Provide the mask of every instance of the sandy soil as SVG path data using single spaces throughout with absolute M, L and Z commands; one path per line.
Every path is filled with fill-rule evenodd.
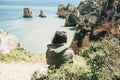
M 12 62 L 8 63 L 4 62 L 0 62 L 0 80 L 31 80 L 31 76 L 33 72 L 34 73 L 37 69 L 38 70 L 42 73 L 44 73 L 47 69 L 47 65 L 41 62 L 42 63 L 33 63 L 19 62 Z

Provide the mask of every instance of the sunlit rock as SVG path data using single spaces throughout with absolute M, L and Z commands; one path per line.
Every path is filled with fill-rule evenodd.
M 0 53 L 2 54 L 6 54 L 10 52 L 12 50 L 14 50 L 21 47 L 19 40 L 12 34 L 9 33 L 0 29 Z

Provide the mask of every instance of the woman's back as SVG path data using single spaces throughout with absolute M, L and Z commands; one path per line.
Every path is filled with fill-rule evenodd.
M 47 45 L 47 49 L 48 47 L 46 54 L 46 59 L 49 66 L 56 65 L 54 66 L 59 66 L 64 63 L 68 62 L 72 62 L 73 60 L 73 54 L 74 54 L 73 50 L 68 47 L 65 43 L 67 42 L 67 37 L 65 32 L 63 32 L 63 33 L 59 31 L 57 34 L 57 31 L 52 41 L 52 43 Z

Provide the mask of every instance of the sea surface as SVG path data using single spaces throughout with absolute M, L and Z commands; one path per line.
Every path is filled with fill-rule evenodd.
M 62 3 L 66 4 L 70 3 L 76 5 L 76 6 L 79 5 L 80 1 L 81 0 L 0 0 L 0 29 L 2 29 L 9 32 L 10 33 L 14 34 L 20 41 L 20 42 L 24 48 L 31 52 L 36 53 L 45 53 L 47 48 L 47 44 L 50 44 L 56 30 L 57 31 L 66 31 L 67 33 L 68 39 L 68 43 L 67 43 L 69 46 L 73 38 L 74 34 L 75 31 L 73 27 L 64 27 L 65 19 L 61 19 L 57 17 L 56 12 L 57 14 L 57 6 Z M 31 18 L 23 18 L 23 8 L 25 8 L 26 7 L 31 8 L 33 12 L 33 17 Z M 47 16 L 46 18 L 41 18 L 37 16 L 39 15 L 41 8 L 45 12 Z

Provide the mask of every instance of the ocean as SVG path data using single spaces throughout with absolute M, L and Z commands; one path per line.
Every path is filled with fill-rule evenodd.
M 76 5 L 76 6 L 79 5 L 80 1 L 81 0 L 0 0 L 0 29 L 2 29 L 9 32 L 10 33 L 14 34 L 20 41 L 20 42 L 24 48 L 31 52 L 40 54 L 41 53 L 45 53 L 47 48 L 47 44 L 50 44 L 55 32 L 56 31 L 60 30 L 62 31 L 66 31 L 68 35 L 68 44 L 69 46 L 73 38 L 74 34 L 75 31 L 74 31 L 73 27 L 64 27 L 65 19 L 61 19 L 57 17 L 56 12 L 57 14 L 57 8 L 59 4 L 64 3 L 66 4 L 69 3 Z M 23 18 L 23 8 L 25 8 L 26 7 L 31 8 L 33 12 L 33 17 L 31 18 Z M 41 18 L 37 16 L 39 15 L 41 8 L 45 12 L 47 16 L 46 18 Z

